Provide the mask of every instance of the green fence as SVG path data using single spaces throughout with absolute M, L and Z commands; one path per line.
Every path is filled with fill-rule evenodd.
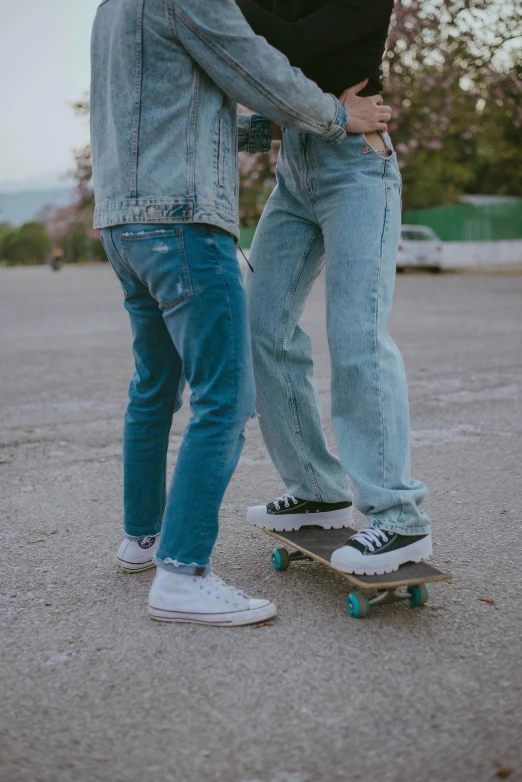
M 240 237 L 239 244 L 242 249 L 247 249 L 251 247 L 252 242 L 256 228 L 254 227 L 242 227 L 240 231 Z
M 522 200 L 497 203 L 481 204 L 465 204 L 421 210 L 414 210 L 403 212 L 403 224 L 427 225 L 431 227 L 443 241 L 490 241 L 514 239 L 522 239 Z
M 425 225 L 430 226 L 443 241 L 492 241 L 514 239 L 522 239 L 522 200 L 483 204 L 464 204 L 420 210 L 405 211 L 402 220 L 403 224 Z M 244 249 L 250 248 L 255 231 L 255 227 L 241 228 L 240 246 Z

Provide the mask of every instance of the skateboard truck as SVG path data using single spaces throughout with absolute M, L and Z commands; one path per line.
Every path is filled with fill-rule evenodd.
M 399 588 L 378 590 L 376 595 L 370 599 L 364 592 L 355 592 L 348 595 L 346 602 L 347 612 L 354 618 L 363 618 L 369 615 L 372 606 L 376 607 L 379 606 L 408 600 L 412 606 L 418 606 L 423 605 L 429 600 L 430 594 L 429 588 L 426 583 L 407 586 L 405 592 Z

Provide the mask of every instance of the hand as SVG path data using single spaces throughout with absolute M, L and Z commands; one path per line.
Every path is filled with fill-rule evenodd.
M 271 137 L 272 141 L 281 141 L 282 139 L 282 131 L 280 126 L 273 122 L 272 121 L 272 126 Z
M 347 133 L 365 133 L 373 131 L 378 131 L 385 132 L 387 129 L 387 123 L 391 118 L 392 114 L 390 106 L 384 106 L 382 96 L 378 95 L 367 97 L 359 97 L 358 94 L 368 83 L 368 78 L 362 82 L 344 91 L 340 98 L 348 113 L 348 122 L 345 128 Z

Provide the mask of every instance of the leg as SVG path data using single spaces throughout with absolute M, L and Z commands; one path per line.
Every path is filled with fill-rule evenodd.
M 321 232 L 290 193 L 280 174 L 278 186 L 270 198 L 257 229 L 250 257 L 254 272 L 248 274 L 247 285 L 257 392 L 257 405 L 262 433 L 269 453 L 290 494 L 302 499 L 333 503 L 350 500 L 346 474 L 337 458 L 329 452 L 322 426 L 320 404 L 313 368 L 311 341 L 298 322 L 314 281 L 323 267 L 323 242 Z
M 128 405 L 125 417 L 123 445 L 124 491 L 124 524 L 127 537 L 139 539 L 156 534 L 160 531 L 166 496 L 166 464 L 169 436 L 173 413 L 181 407 L 183 386 L 180 357 L 170 337 L 157 301 L 152 297 L 146 285 L 122 261 L 117 248 L 119 241 L 116 233 L 106 228 L 103 232 L 104 244 L 109 258 L 122 284 L 125 295 L 125 307 L 129 314 L 133 338 L 133 350 L 135 362 L 135 373 L 130 384 Z
M 243 428 L 255 405 L 250 348 L 243 286 L 233 240 L 228 234 L 204 225 L 183 226 L 136 226 L 113 229 L 117 250 L 128 268 L 149 290 L 157 303 L 175 351 L 181 358 L 183 373 L 191 388 L 191 418 L 181 446 L 165 509 L 160 546 L 157 555 L 158 562 L 182 573 L 206 567 L 218 532 L 218 512 L 223 495 L 237 463 L 243 443 Z
M 318 189 L 318 209 L 325 238 L 327 275 L 327 324 L 332 363 L 332 417 L 342 461 L 354 484 L 355 502 L 360 511 L 369 517 L 373 526 L 403 535 L 422 535 L 429 532 L 429 518 L 418 508 L 426 494 L 426 486 L 410 477 L 410 444 L 407 387 L 404 365 L 399 350 L 388 333 L 387 325 L 392 303 L 400 222 L 400 177 L 395 157 L 380 158 L 357 136 L 350 138 L 341 154 L 345 156 L 347 165 L 342 160 L 324 161 L 318 176 L 326 175 L 326 186 Z M 318 154 L 330 154 L 321 149 Z

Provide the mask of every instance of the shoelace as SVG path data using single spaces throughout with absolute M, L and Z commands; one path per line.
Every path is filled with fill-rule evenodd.
M 225 603 L 230 603 L 237 605 L 241 599 L 248 599 L 248 595 L 235 587 L 226 584 L 223 580 L 213 573 L 201 577 L 197 577 L 197 581 L 199 585 L 200 590 L 205 590 L 209 596 L 213 596 L 220 600 L 223 599 Z
M 276 510 L 280 510 L 280 503 L 284 503 L 285 509 L 290 507 L 290 500 L 294 505 L 298 505 L 298 500 L 292 495 L 286 494 L 276 498 L 273 503 Z
M 381 548 L 382 544 L 388 541 L 388 539 L 386 531 L 369 527 L 362 530 L 358 533 L 352 536 L 349 540 L 356 540 L 366 546 L 373 552 L 377 548 Z

